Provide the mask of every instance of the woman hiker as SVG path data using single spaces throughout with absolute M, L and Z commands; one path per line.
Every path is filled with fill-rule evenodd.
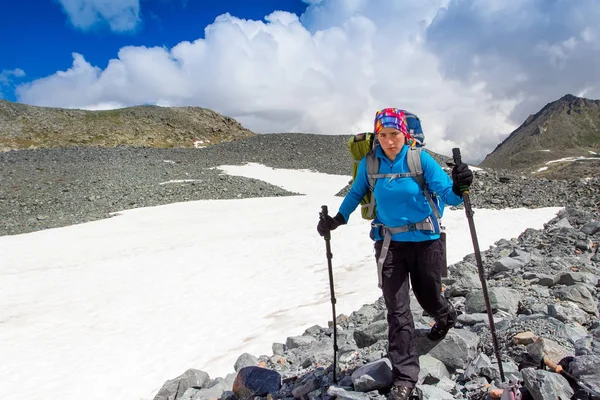
M 380 283 L 387 310 L 388 332 L 388 353 L 392 366 L 393 386 L 389 396 L 394 399 L 409 399 L 418 378 L 420 367 L 414 339 L 415 329 L 409 303 L 409 279 L 415 296 L 422 308 L 436 320 L 428 335 L 431 340 L 441 340 L 455 323 L 456 313 L 451 304 L 441 294 L 441 275 L 444 264 L 444 248 L 440 239 L 439 224 L 432 223 L 436 214 L 416 180 L 410 177 L 381 177 L 375 181 L 373 193 L 376 201 L 376 215 L 370 237 L 374 239 L 375 257 L 379 262 Z M 374 132 L 380 144 L 374 148 L 375 155 L 379 160 L 379 174 L 408 173 L 407 154 L 414 141 L 410 136 L 404 111 L 393 108 L 386 108 L 375 113 Z M 430 193 L 437 193 L 439 216 L 443 214 L 445 204 L 458 205 L 462 203 L 462 192 L 458 189 L 470 186 L 474 176 L 465 163 L 453 167 L 451 179 L 436 161 L 426 151 L 420 151 L 420 158 L 426 184 Z M 354 183 L 342 203 L 337 214 L 320 219 L 317 229 L 322 237 L 326 229 L 332 230 L 348 222 L 350 214 L 355 210 L 369 189 L 366 156 L 360 162 Z M 385 240 L 385 231 L 388 227 L 392 228 L 391 240 Z

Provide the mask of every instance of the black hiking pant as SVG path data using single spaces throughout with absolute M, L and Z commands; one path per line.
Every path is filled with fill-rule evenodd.
M 387 310 L 388 332 L 388 352 L 392 366 L 394 384 L 410 387 L 415 387 L 420 369 L 417 350 L 414 338 L 415 328 L 410 308 L 409 285 L 409 275 L 411 285 L 416 298 L 423 309 L 436 320 L 441 327 L 454 322 L 456 317 L 454 309 L 442 295 L 441 290 L 441 273 L 444 261 L 444 251 L 440 240 L 419 242 L 402 242 L 392 241 L 383 265 L 382 280 L 382 290 Z M 376 241 L 375 245 L 376 261 L 381 253 L 382 241 Z

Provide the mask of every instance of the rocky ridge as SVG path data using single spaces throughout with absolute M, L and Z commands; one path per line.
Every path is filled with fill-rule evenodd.
M 18 149 L 81 146 L 99 146 L 103 147 L 126 146 L 179 147 L 203 147 L 221 142 L 231 141 L 255 135 L 233 119 L 208 109 L 197 107 L 174 107 L 140 106 L 101 111 L 94 111 L 32 106 L 0 100 L 0 151 Z

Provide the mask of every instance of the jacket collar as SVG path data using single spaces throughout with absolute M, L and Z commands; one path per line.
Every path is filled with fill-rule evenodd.
M 401 150 L 393 162 L 386 156 L 383 150 L 379 144 L 376 148 L 375 156 L 383 160 L 387 160 L 387 162 L 391 163 L 395 162 L 400 158 L 404 158 L 409 147 L 407 144 L 404 144 Z

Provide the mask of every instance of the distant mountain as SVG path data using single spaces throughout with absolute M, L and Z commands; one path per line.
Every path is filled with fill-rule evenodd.
M 587 177 L 600 174 L 600 100 L 593 100 L 566 95 L 558 100 L 548 104 L 537 113 L 528 117 L 526 121 L 503 141 L 481 162 L 480 166 L 498 169 L 504 169 L 530 173 L 550 178 L 570 178 Z
M 121 146 L 176 147 L 198 147 L 245 138 L 255 134 L 230 117 L 224 116 L 211 110 L 197 107 L 175 107 L 139 106 L 103 111 L 91 111 L 33 106 L 0 100 L 0 151 L 16 149 L 80 146 Z

